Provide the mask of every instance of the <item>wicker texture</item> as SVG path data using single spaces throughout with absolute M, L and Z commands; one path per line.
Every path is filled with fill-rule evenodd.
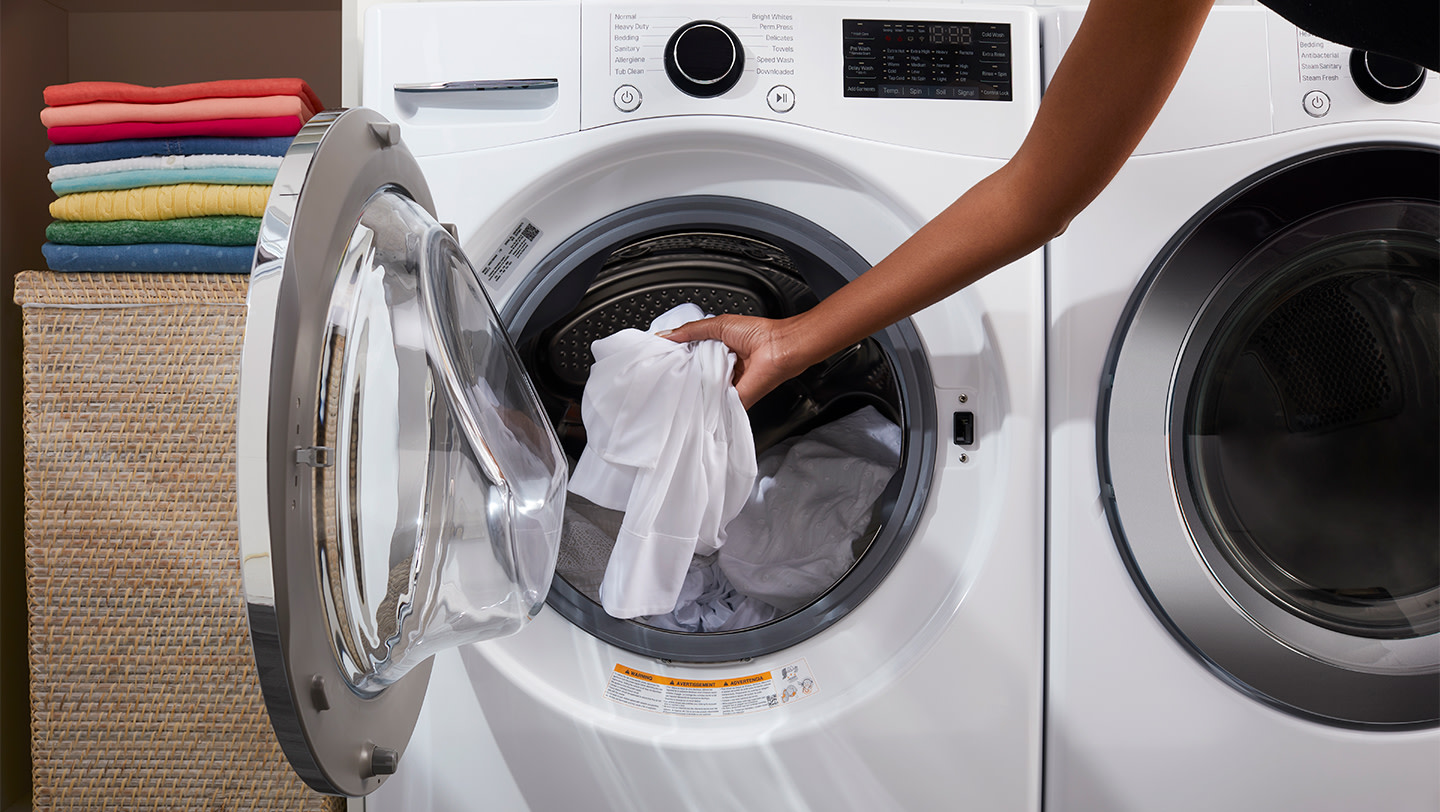
M 240 588 L 234 494 L 234 410 L 244 319 L 245 277 L 209 275 L 99 275 L 27 273 L 16 278 L 16 301 L 24 306 L 26 512 L 35 810 L 339 810 L 344 802 L 310 792 L 291 770 L 274 737 L 255 676 Z

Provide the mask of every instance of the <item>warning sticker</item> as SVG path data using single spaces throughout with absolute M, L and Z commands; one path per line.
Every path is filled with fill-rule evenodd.
M 653 712 L 681 716 L 734 716 L 772 709 L 818 694 L 818 685 L 803 659 L 775 671 L 710 680 L 687 680 L 653 674 L 616 664 L 605 692 L 606 698 L 621 704 Z
M 527 219 L 522 219 L 516 226 L 481 269 L 482 277 L 497 283 L 529 250 L 542 232 Z

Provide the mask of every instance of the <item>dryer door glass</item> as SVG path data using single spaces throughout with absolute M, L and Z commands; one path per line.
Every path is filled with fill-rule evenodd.
M 558 549 L 567 470 L 563 452 L 476 273 L 449 232 L 434 220 L 428 187 L 393 125 L 366 109 L 318 115 L 301 132 L 283 162 L 266 211 L 251 280 L 237 419 L 237 480 L 242 569 L 254 654 L 272 723 L 292 767 L 317 791 L 354 796 L 367 794 L 395 771 L 415 724 L 427 684 L 431 656 L 440 650 L 515 632 L 542 607 Z
M 1110 521 L 1139 586 L 1177 639 L 1229 683 L 1282 709 L 1333 723 L 1381 727 L 1433 726 L 1440 718 L 1440 508 L 1440 250 L 1440 151 L 1428 146 L 1375 145 L 1307 155 L 1256 174 L 1217 199 L 1176 237 L 1135 292 L 1111 353 L 1100 409 L 1100 459 Z
M 1440 272 L 1434 240 L 1402 232 L 1367 231 L 1342 234 L 1338 241 L 1305 251 L 1268 277 L 1233 308 L 1201 362 L 1190 399 L 1184 463 L 1200 515 L 1223 555 L 1253 586 L 1289 612 L 1337 631 L 1378 638 L 1422 636 L 1440 630 L 1440 455 L 1440 307 Z

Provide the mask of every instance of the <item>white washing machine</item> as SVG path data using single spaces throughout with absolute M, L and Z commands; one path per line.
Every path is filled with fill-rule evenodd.
M 1366 57 L 1308 35 L 1260 7 L 1216 7 L 1188 67 L 1152 130 L 1114 182 L 1049 248 L 1050 465 L 1046 808 L 1056 810 L 1433 810 L 1440 807 L 1440 572 L 1437 519 L 1437 379 L 1437 189 L 1440 174 L 1440 77 L 1370 60 L 1380 77 L 1360 75 Z M 1084 11 L 1046 12 L 1048 70 Z
M 1044 285 L 1040 252 L 811 369 L 750 410 L 761 450 L 868 405 L 900 426 L 900 466 L 848 545 L 853 561 L 822 589 L 768 622 L 720 631 L 676 631 L 651 620 L 606 616 L 579 575 L 596 548 L 579 546 L 563 494 L 566 468 L 585 443 L 577 402 L 589 369 L 588 342 L 622 327 L 640 327 L 679 300 L 721 311 L 782 316 L 808 307 L 883 256 L 1017 149 L 1041 93 L 1037 17 L 1031 8 L 805 1 L 781 4 L 531 1 L 377 6 L 367 17 L 364 109 L 320 116 L 302 132 L 279 174 L 252 278 L 238 421 L 240 528 L 253 643 L 276 733 L 297 772 L 321 791 L 364 797 L 370 810 L 1039 809 L 1043 641 Z

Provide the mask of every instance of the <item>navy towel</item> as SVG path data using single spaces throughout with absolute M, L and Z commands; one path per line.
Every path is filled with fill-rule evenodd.
M 226 154 L 284 156 L 293 139 L 288 137 L 195 137 L 129 139 L 80 144 L 53 145 L 46 150 L 45 159 L 53 166 L 156 155 L 183 155 Z

